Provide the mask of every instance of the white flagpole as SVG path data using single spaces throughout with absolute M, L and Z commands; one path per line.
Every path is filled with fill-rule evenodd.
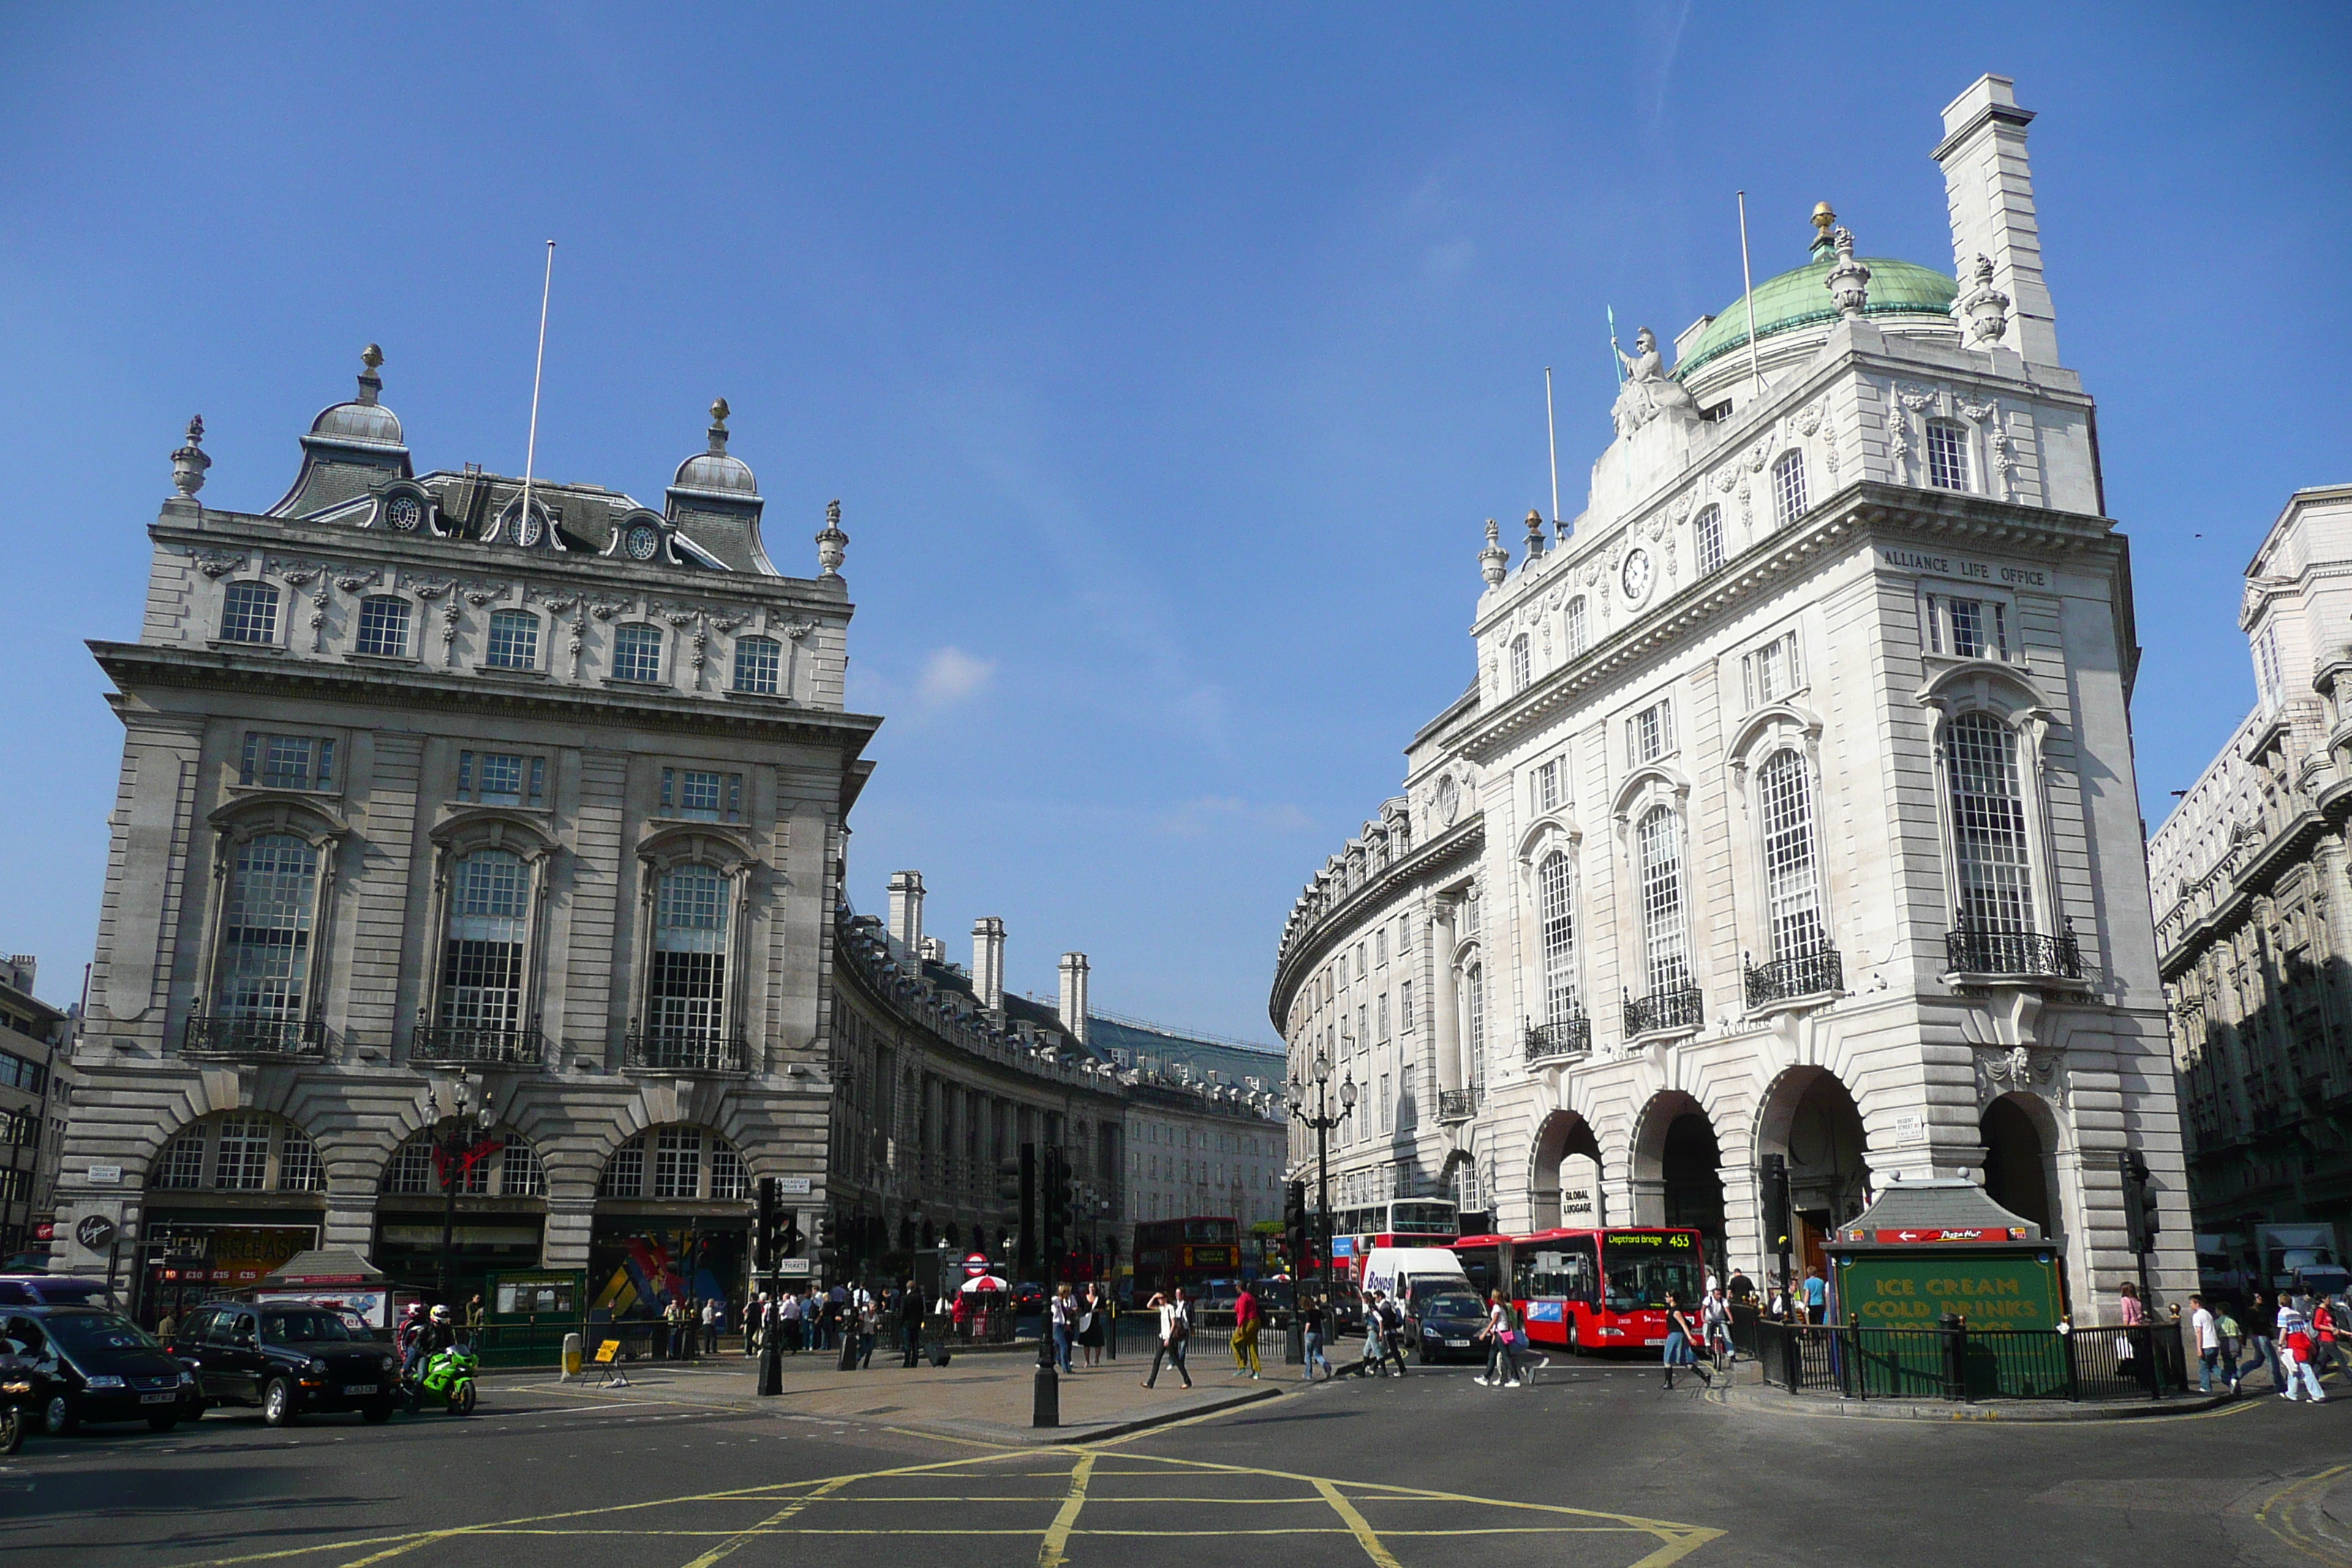
M 1740 237 L 1743 267 L 1743 285 L 1752 383 L 1755 395 L 1761 395 L 1762 387 L 1752 292 L 1753 289 L 1745 208 L 1745 192 L 1738 192 Z
M 1549 444 L 1551 496 L 1551 519 L 1556 531 L 1559 523 L 1559 510 L 1558 483 L 1556 423 L 1554 410 L 1552 382 L 1552 367 L 1545 366 L 1548 434 Z
M 551 272 L 556 243 L 551 237 L 546 243 L 547 252 L 533 388 L 527 448 L 526 471 L 521 507 L 518 519 L 517 536 L 525 531 L 529 517 L 535 465 L 536 429 L 539 413 L 549 301 L 551 291 Z

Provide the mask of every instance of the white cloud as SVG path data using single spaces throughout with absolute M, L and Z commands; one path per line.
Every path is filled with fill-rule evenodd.
M 996 669 L 995 662 L 972 656 L 951 645 L 935 650 L 927 660 L 918 683 L 918 696 L 924 705 L 935 708 L 950 705 L 976 695 L 987 687 Z

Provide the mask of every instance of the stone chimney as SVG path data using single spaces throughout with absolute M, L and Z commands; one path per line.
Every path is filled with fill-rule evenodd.
M 1946 137 L 1932 153 L 1945 173 L 1957 279 L 1965 294 L 1975 277 L 1979 255 L 1991 262 L 1990 286 L 2011 300 L 2013 316 L 2003 345 L 2034 364 L 2058 364 L 2053 307 L 2043 280 L 2042 251 L 2026 148 L 2026 128 L 2034 112 L 2019 108 L 2010 78 L 1984 75 L 1942 110 Z
M 1003 920 L 998 917 L 983 917 L 976 921 L 973 929 L 972 987 L 983 1008 L 1001 1012 L 1003 1005 L 1003 975 L 1005 932 Z
M 1086 953 L 1073 952 L 1063 954 L 1059 962 L 1059 1013 L 1065 1027 L 1082 1047 L 1088 1042 L 1087 1009 L 1089 964 Z
M 920 955 L 923 951 L 922 910 L 924 889 L 920 872 L 912 870 L 904 870 L 892 875 L 888 882 L 888 931 L 891 937 L 910 953 Z

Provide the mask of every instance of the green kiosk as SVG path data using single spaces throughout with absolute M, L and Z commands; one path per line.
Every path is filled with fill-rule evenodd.
M 2035 1224 L 2000 1206 L 1976 1184 L 1961 1177 L 1893 1182 L 1861 1215 L 1843 1225 L 1825 1247 L 1831 1268 L 1834 1321 L 1860 1328 L 1841 1378 L 1862 1395 L 2063 1397 L 2070 1383 L 2062 1324 L 2064 1298 L 2063 1261 Z

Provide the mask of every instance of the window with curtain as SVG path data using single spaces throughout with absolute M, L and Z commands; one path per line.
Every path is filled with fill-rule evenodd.
M 1763 845 L 1772 955 L 1778 961 L 1815 952 L 1826 939 L 1820 910 L 1812 796 L 1808 766 L 1800 752 L 1785 750 L 1775 754 L 1759 772 L 1757 788 L 1762 809 Z
M 1690 980 L 1679 821 L 1671 807 L 1656 805 L 1642 818 L 1636 828 L 1638 872 L 1647 979 L 1651 994 L 1656 995 L 1685 985 Z
M 236 848 L 225 913 L 219 1013 L 255 1025 L 292 1025 L 304 1017 L 318 878 L 318 851 L 311 844 L 289 834 L 257 836 Z
M 444 954 L 439 1021 L 444 1027 L 499 1032 L 511 1031 L 520 1026 L 525 934 L 530 896 L 530 870 L 520 857 L 507 850 L 476 850 L 458 862 L 452 876 Z
M 1579 1013 L 1575 972 L 1572 868 L 1566 853 L 1555 850 L 1544 856 L 1538 868 L 1538 914 L 1547 1023 L 1564 1024 Z
M 728 920 L 726 879 L 709 866 L 686 865 L 663 872 L 657 888 L 652 969 L 647 994 L 647 1032 L 675 1037 L 698 1038 L 724 1034 L 725 951 Z
M 2032 873 L 2015 731 L 1990 714 L 1972 712 L 1953 720 L 1946 730 L 1946 752 L 1958 887 L 1959 924 L 1964 931 L 2019 935 L 2033 930 Z

